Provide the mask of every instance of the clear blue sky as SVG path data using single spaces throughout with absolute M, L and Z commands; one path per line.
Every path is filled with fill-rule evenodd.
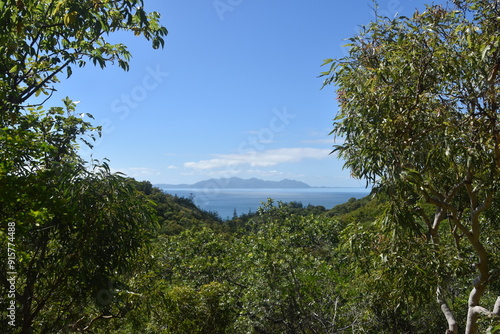
M 343 163 L 330 153 L 335 140 L 329 134 L 337 108 L 333 86 L 321 90 L 322 80 L 317 76 L 325 69 L 320 66 L 325 58 L 340 58 L 345 52 L 341 46 L 373 17 L 371 0 L 296 0 L 216 0 L 145 0 L 145 10 L 161 12 L 162 23 L 169 31 L 164 50 L 153 50 L 148 42 L 131 34 L 116 34 L 111 39 L 128 45 L 133 56 L 129 73 L 111 65 L 103 70 L 89 66 L 81 70 L 74 70 L 73 77 L 58 84 L 58 94 L 49 103 L 55 105 L 61 97 L 67 96 L 80 102 L 78 112 L 94 114 L 94 123 L 103 126 L 103 137 L 97 142 L 92 154 L 97 159 L 109 158 L 111 167 L 139 180 L 148 180 L 154 183 L 193 183 L 204 179 L 235 176 L 245 178 L 255 177 L 269 180 L 296 179 L 314 186 L 364 186 L 364 182 L 350 178 L 349 171 L 342 169 Z M 423 1 L 389 0 L 379 1 L 381 15 L 411 15 L 416 8 L 423 9 Z

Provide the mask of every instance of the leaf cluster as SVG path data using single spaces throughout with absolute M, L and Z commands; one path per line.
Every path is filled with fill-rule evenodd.
M 0 98 L 2 102 L 0 106 L 1 124 L 11 124 L 16 122 L 17 111 L 28 101 L 42 94 L 49 97 L 54 89 L 53 85 L 58 82 L 57 76 L 65 70 L 68 78 L 72 73 L 72 66 L 84 67 L 88 61 L 103 68 L 109 63 L 117 62 L 119 66 L 125 70 L 129 68 L 130 53 L 124 44 L 110 44 L 105 38 L 108 34 L 118 31 L 131 31 L 136 35 L 141 35 L 152 42 L 153 48 L 163 47 L 167 31 L 159 22 L 160 15 L 155 12 L 149 14 L 144 11 L 143 0 L 104 1 L 98 0 L 75 1 L 65 0 L 25 0 L 21 1 L 8 0 L 0 2 L 0 22 L 3 28 L 0 34 L 0 52 L 2 56 L 0 63 Z

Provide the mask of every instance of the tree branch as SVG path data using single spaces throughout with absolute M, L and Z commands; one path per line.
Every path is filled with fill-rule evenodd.
M 451 310 L 448 305 L 441 296 L 441 291 L 439 287 L 438 286 L 437 293 L 437 301 L 440 305 L 442 311 L 446 319 L 448 324 L 448 328 L 446 332 L 448 334 L 458 334 L 458 325 Z
M 472 309 L 472 311 L 479 315 L 483 315 L 491 318 L 497 316 L 497 314 L 481 306 L 474 306 Z
M 53 72 L 38 84 L 30 89 L 25 90 L 21 95 L 21 99 L 22 100 L 17 103 L 22 103 L 28 99 L 40 89 L 57 74 L 59 73 L 73 61 L 73 59 L 68 59 L 63 65 Z
M 496 301 L 494 306 L 492 314 L 493 313 L 495 315 L 500 317 L 500 296 L 499 296 Z

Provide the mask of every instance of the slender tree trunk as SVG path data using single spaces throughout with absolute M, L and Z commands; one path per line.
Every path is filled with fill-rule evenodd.
M 442 312 L 444 314 L 448 324 L 448 329 L 446 330 L 446 334 L 458 334 L 458 326 L 453 314 L 447 303 L 439 296 L 439 289 L 438 292 L 438 303 L 440 304 Z
M 471 243 L 477 253 L 479 261 L 476 265 L 479 271 L 479 275 L 474 282 L 474 287 L 469 295 L 468 306 L 467 322 L 465 334 L 477 334 L 478 330 L 478 326 L 477 321 L 481 313 L 486 313 L 491 314 L 491 312 L 480 306 L 480 300 L 486 290 L 489 278 L 488 265 L 488 258 L 487 253 L 482 244 L 477 239 L 473 240 L 471 237 Z
M 500 296 L 498 296 L 494 306 L 493 313 L 495 315 L 498 317 L 500 317 Z
M 34 279 L 30 274 L 27 279 L 26 286 L 23 293 L 21 303 L 22 301 L 22 323 L 21 334 L 32 334 L 32 323 L 31 310 L 33 298 L 34 284 Z
M 468 303 L 468 309 L 466 329 L 465 334 L 477 334 L 478 330 L 477 320 L 481 314 L 487 314 L 491 315 L 493 313 L 480 306 L 480 301 L 487 288 L 488 282 L 490 277 L 489 270 L 489 264 L 488 253 L 480 239 L 481 235 L 481 223 L 479 218 L 481 214 L 491 206 L 493 197 L 493 191 L 488 191 L 482 203 L 479 201 L 477 193 L 469 182 L 464 185 L 469 195 L 471 205 L 470 206 L 471 211 L 469 221 L 470 229 L 461 224 L 460 220 L 454 217 L 455 224 L 464 234 L 475 251 L 478 261 L 475 265 L 478 271 L 478 275 L 473 284 L 474 286 L 469 296 Z M 470 175 L 467 179 L 471 179 Z
M 479 315 L 476 311 L 475 313 L 474 307 L 469 306 L 467 317 L 467 319 L 466 334 L 477 334 L 478 328 L 477 322 Z

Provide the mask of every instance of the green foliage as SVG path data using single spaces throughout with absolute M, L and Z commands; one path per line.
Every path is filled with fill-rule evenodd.
M 54 84 L 58 82 L 57 75 L 65 71 L 68 78 L 72 74 L 71 65 L 82 67 L 89 61 L 103 68 L 109 63 L 115 62 L 123 69 L 128 70 L 130 55 L 126 46 L 122 44 L 113 45 L 106 41 L 105 36 L 116 31 L 130 31 L 137 35 L 142 35 L 152 42 L 153 48 L 163 47 L 164 43 L 163 37 L 167 34 L 167 30 L 159 24 L 159 14 L 154 12 L 149 14 L 144 11 L 143 0 L 98 1 L 94 0 L 77 1 L 27 0 L 20 1 L 8 0 L 0 2 L 0 22 L 3 28 L 0 34 L 0 49 L 3 59 L 0 69 L 1 82 L 0 87 L 0 125 L 16 124 L 18 113 L 29 99 L 41 95 L 50 96 Z
M 237 233 L 221 233 L 209 228 L 189 229 L 178 235 L 166 237 L 158 246 L 161 256 L 159 262 L 163 268 L 161 276 L 169 287 L 164 292 L 163 321 L 172 332 L 202 332 L 200 322 L 206 326 L 213 321 L 218 327 L 212 333 L 274 332 L 289 333 L 307 333 L 326 332 L 340 326 L 341 320 L 337 322 L 331 317 L 339 303 L 335 288 L 335 266 L 329 262 L 334 256 L 333 250 L 337 239 L 331 221 L 311 216 L 299 216 L 291 215 L 287 206 L 275 207 L 270 203 L 262 209 L 260 214 L 247 223 L 247 230 L 241 230 Z M 213 315 L 209 322 L 198 310 L 206 308 L 205 291 L 207 287 L 217 287 L 217 297 L 207 312 Z M 187 308 L 191 310 L 192 317 L 179 318 Z
M 459 11 L 447 11 L 437 5 L 422 13 L 416 13 L 412 18 L 380 19 L 374 22 L 358 36 L 352 38 L 348 57 L 333 63 L 326 82 L 338 85 L 338 96 L 341 109 L 334 127 L 333 134 L 346 137 L 345 143 L 336 148 L 356 176 L 365 178 L 377 184 L 384 184 L 390 180 L 399 181 L 398 187 L 404 182 L 421 183 L 424 188 L 432 181 L 432 186 L 437 188 L 457 181 L 447 172 L 471 165 L 482 166 L 495 166 L 493 158 L 496 136 L 491 127 L 495 105 L 489 104 L 494 97 L 496 79 L 489 77 L 494 74 L 497 46 L 491 44 L 496 37 L 481 31 L 489 29 L 487 18 L 470 22 Z M 484 10 L 490 18 L 495 13 Z M 475 43 L 467 42 L 473 38 Z
M 455 11 L 433 5 L 409 18 L 378 18 L 350 42 L 348 57 L 324 62 L 330 66 L 325 84 L 336 84 L 341 108 L 332 133 L 346 138 L 336 149 L 354 174 L 376 185 L 376 190 L 370 197 L 349 201 L 328 211 L 324 207 L 269 201 L 257 211 L 223 222 L 216 214 L 199 210 L 191 199 L 168 195 L 148 182 L 138 182 L 110 172 L 108 164 L 93 161 L 90 166 L 78 156 L 79 145 L 91 146 L 101 130 L 91 125 L 92 116 L 76 114 L 76 104 L 67 97 L 61 107 L 43 107 L 61 73 L 72 76 L 71 66 L 85 66 L 88 61 L 101 67 L 114 62 L 127 71 L 130 55 L 125 45 L 107 43 L 105 35 L 123 29 L 151 40 L 153 48 L 162 47 L 166 29 L 160 25 L 158 13 L 146 14 L 140 0 L 100 1 L 24 1 L 0 1 L 0 50 L 4 56 L 0 69 L 0 247 L 15 244 L 17 325 L 19 332 L 172 333 L 423 333 L 445 331 L 433 302 L 436 295 L 451 307 L 460 326 L 466 324 L 469 281 L 478 267 L 477 304 L 493 305 L 500 293 L 498 216 L 500 208 L 498 195 L 500 150 L 497 118 L 499 51 L 498 9 L 486 0 L 455 1 Z M 498 319 L 493 316 L 475 322 L 478 329 L 492 334 L 498 331 Z M 9 287 L 6 271 L 0 271 L 0 295 L 7 296 Z M 5 252 L 0 260 L 8 264 Z
M 130 278 L 123 274 L 135 267 L 133 260 L 144 246 L 148 236 L 146 232 L 156 229 L 156 218 L 149 202 L 121 175 L 111 173 L 108 164 L 94 161 L 89 165 L 78 156 L 78 149 L 81 144 L 92 147 L 92 143 L 100 133 L 100 129 L 84 119 L 93 119 L 90 114 L 76 114 L 76 103 L 67 98 L 63 100 L 63 107 L 44 108 L 58 80 L 57 76 L 65 70 L 68 77 L 72 74 L 71 65 L 84 66 L 88 60 L 101 67 L 116 61 L 124 70 L 128 69 L 129 52 L 123 44 L 112 45 L 105 40 L 104 35 L 120 30 L 131 31 L 151 41 L 154 49 L 162 46 L 167 30 L 159 25 L 158 13 L 145 14 L 140 0 L 108 1 L 37 1 L 25 0 L 21 1 L 0 1 L 0 50 L 2 57 L 0 68 L 0 157 L 0 244 L 3 249 L 10 249 L 11 265 L 9 272 L 15 272 L 16 291 L 8 299 L 2 298 L 2 304 L 16 302 L 15 326 L 1 326 L 10 330 L 23 333 L 39 332 L 43 333 L 67 330 L 88 331 L 98 320 L 120 317 L 127 313 L 125 282 Z M 2 296 L 7 296 L 9 274 L 3 270 L 0 274 Z M 3 263 L 8 263 L 5 251 L 0 257 Z
M 111 301 L 99 297 L 102 290 L 113 290 L 109 287 L 117 272 L 128 270 L 131 259 L 145 240 L 144 230 L 153 228 L 154 219 L 144 200 L 130 188 L 122 177 L 110 174 L 105 164 L 92 170 L 75 170 L 73 165 L 40 172 L 15 180 L 15 191 L 1 201 L 2 213 L 2 247 L 7 248 L 7 224 L 16 225 L 15 241 L 17 258 L 15 267 L 18 275 L 17 284 L 18 321 L 26 331 L 32 327 L 48 330 L 52 328 L 60 328 L 82 316 L 83 301 L 93 302 L 97 308 L 104 307 L 103 312 Z M 6 272 L 2 272 L 2 280 L 6 279 Z M 18 198 L 13 204 L 10 198 Z M 1 259 L 6 262 L 4 254 Z
M 77 139 L 96 129 L 80 117 L 74 116 L 74 103 L 65 99 L 67 116 L 62 108 L 51 108 L 47 113 L 40 109 L 21 116 L 17 127 L 3 128 L 1 152 L 8 160 L 4 163 L 0 179 L 2 190 L 0 197 L 1 246 L 6 250 L 8 241 L 15 245 L 16 254 L 17 292 L 16 300 L 19 307 L 17 318 L 20 329 L 27 331 L 34 327 L 44 331 L 62 327 L 82 316 L 82 309 L 87 302 L 98 308 L 107 307 L 111 300 L 99 300 L 100 291 L 113 291 L 109 287 L 116 272 L 127 270 L 130 265 L 130 259 L 143 244 L 145 240 L 144 230 L 154 228 L 154 217 L 146 202 L 127 183 L 123 177 L 111 174 L 107 164 L 95 165 L 89 170 L 76 154 Z M 8 228 L 11 224 L 15 226 L 14 240 L 9 239 Z M 7 278 L 5 270 L 0 276 L 4 282 Z M 5 253 L 1 258 L 6 263 Z
M 496 334 L 500 332 L 500 324 L 497 324 L 494 326 L 489 327 L 486 333 L 489 334 Z
M 186 198 L 164 193 L 160 188 L 153 187 L 151 183 L 147 181 L 137 182 L 132 180 L 131 183 L 137 190 L 145 194 L 149 201 L 155 205 L 156 211 L 156 215 L 158 218 L 160 227 L 159 232 L 160 235 L 176 235 L 187 229 L 198 227 L 209 227 L 221 231 L 225 229 L 219 216 L 216 214 L 202 210 L 195 205 L 192 198 Z
M 165 320 L 165 329 L 164 333 L 180 334 L 185 333 L 224 333 L 230 322 L 231 318 L 231 314 L 227 308 L 228 306 L 226 300 L 227 288 L 217 282 L 212 282 L 197 289 L 189 287 L 175 286 L 165 294 L 165 311 L 168 315 Z
M 413 299 L 417 291 L 425 299 L 431 299 L 424 282 L 451 292 L 464 285 L 463 278 L 478 273 L 469 305 L 470 312 L 477 312 L 472 306 L 479 305 L 490 279 L 491 262 L 498 262 L 495 244 L 499 242 L 493 231 L 497 224 L 491 213 L 497 207 L 500 163 L 498 108 L 499 77 L 498 73 L 500 48 L 498 23 L 499 9 L 495 2 L 479 0 L 455 1 L 455 7 L 428 6 L 424 12 L 417 12 L 411 17 L 386 18 L 378 17 L 349 41 L 349 55 L 341 59 L 324 61 L 331 67 L 324 73 L 325 85 L 336 84 L 340 108 L 331 133 L 344 139 L 335 149 L 355 176 L 375 185 L 377 193 L 388 198 L 385 219 L 378 223 L 352 227 L 345 232 L 353 242 L 373 241 L 377 233 L 385 239 L 374 248 L 381 253 L 366 257 L 367 262 L 375 255 L 380 255 L 381 261 L 387 263 L 380 275 L 388 285 L 387 291 L 403 297 L 410 291 Z M 478 312 L 467 322 L 467 333 L 476 333 Z M 389 280 L 411 277 L 402 289 Z M 391 249 L 377 249 L 388 240 Z M 438 298 L 442 306 L 452 297 Z
M 337 240 L 332 221 L 312 216 L 298 216 L 288 213 L 290 208 L 285 205 L 274 206 L 271 201 L 260 209 L 260 214 L 252 222 L 252 233 L 241 238 L 240 257 L 237 265 L 239 276 L 237 281 L 245 287 L 241 292 L 242 309 L 236 324 L 239 333 L 251 330 L 258 332 L 303 333 L 329 332 L 342 326 L 336 321 L 336 308 L 339 301 L 335 279 L 336 267 L 332 260 L 335 256 L 334 249 Z
M 279 202 L 279 207 L 286 211 L 289 215 L 306 216 L 315 215 L 315 216 L 323 214 L 327 211 L 324 206 L 319 205 L 317 206 L 309 204 L 305 206 L 300 202 L 291 201 L 293 202 Z M 226 223 L 230 231 L 234 232 L 243 231 L 247 231 L 251 229 L 251 221 L 259 216 L 259 212 L 251 212 L 251 211 L 246 214 L 237 215 L 236 212 L 232 219 L 228 220 Z

